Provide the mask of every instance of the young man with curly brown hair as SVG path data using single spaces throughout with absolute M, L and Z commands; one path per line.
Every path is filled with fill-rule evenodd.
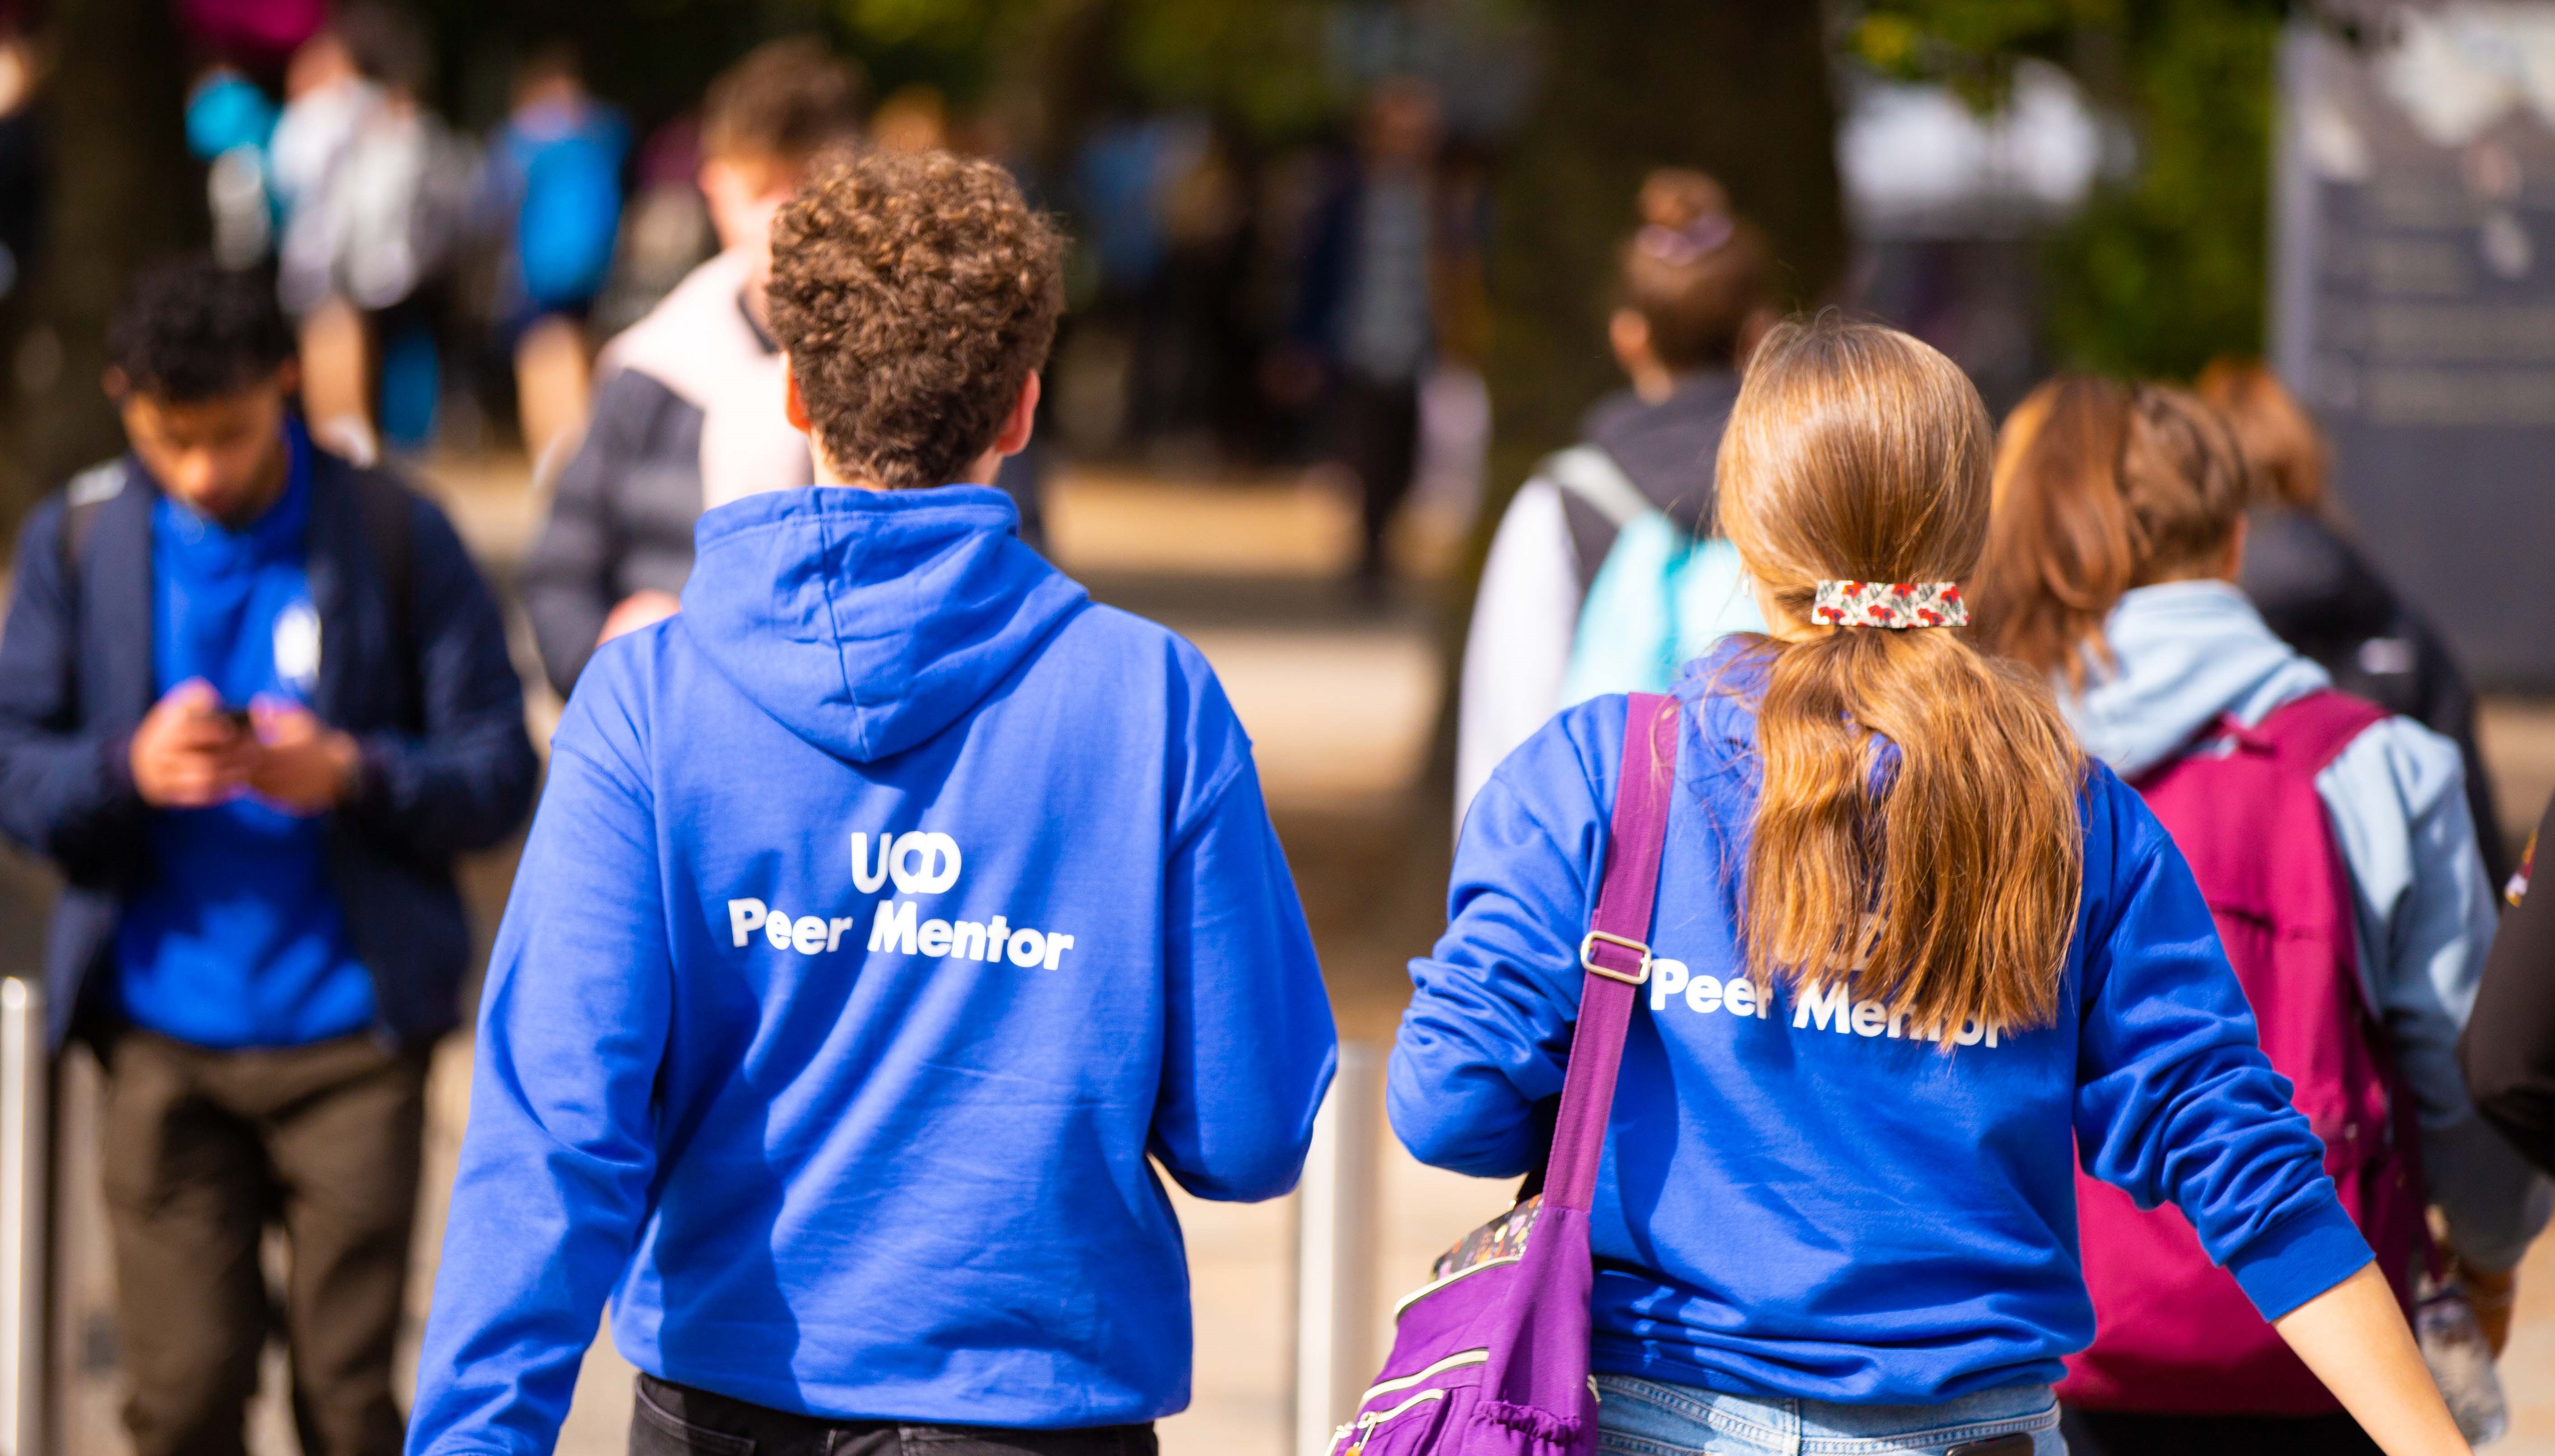
M 1182 1245 L 1152 1160 L 1200 1197 L 1262 1200 L 1292 1186 L 1334 1056 L 1332 1023 L 1300 909 L 1266 813 L 1246 738 L 1204 660 L 1167 630 L 1101 606 L 1023 545 L 994 470 L 1026 443 L 1057 311 L 1060 240 L 998 167 L 945 156 L 868 154 L 809 183 L 778 220 L 769 303 L 789 364 L 788 415 L 811 436 L 818 486 L 755 495 L 704 514 L 680 614 L 605 645 L 569 706 L 486 986 L 471 1117 L 422 1368 L 412 1453 L 548 1451 L 608 1291 L 616 1346 L 642 1370 L 632 1445 L 640 1453 L 1002 1452 L 1143 1456 L 1153 1420 L 1187 1403 L 1190 1342 Z

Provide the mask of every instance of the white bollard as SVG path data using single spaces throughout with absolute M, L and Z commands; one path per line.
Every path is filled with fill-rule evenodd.
M 1317 1119 L 1299 1192 L 1293 1456 L 1327 1456 L 1336 1426 L 1348 1419 L 1375 1369 L 1373 1281 L 1379 1216 L 1378 1142 L 1385 1058 L 1374 1045 L 1346 1041 L 1340 1045 L 1337 1075 Z
M 0 1456 L 39 1456 L 45 1445 L 44 1352 L 47 1284 L 45 1240 L 52 1191 L 47 1173 L 48 1064 L 43 993 L 33 982 L 15 977 L 0 980 Z

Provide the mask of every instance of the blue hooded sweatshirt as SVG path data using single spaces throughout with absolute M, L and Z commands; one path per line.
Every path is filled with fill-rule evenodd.
M 2077 1255 L 2075 1158 L 2145 1205 L 2174 1201 L 2268 1319 L 2335 1285 L 2372 1259 L 2321 1167 L 2323 1148 L 2258 1049 L 2251 1015 L 2187 866 L 2137 796 L 2097 764 L 2082 792 L 2084 886 L 2054 1026 L 2035 1030 L 1963 1028 L 1950 1051 L 1844 986 L 1759 998 L 1737 947 L 1738 878 L 1762 777 L 1749 705 L 1763 673 L 1737 640 L 1690 665 L 1675 693 L 1688 706 L 1650 942 L 1659 960 L 1630 1026 L 1593 1212 L 1595 1369 L 1754 1397 L 1920 1405 L 2005 1387 L 2055 1382 L 2094 1330 Z M 1602 865 L 1627 704 L 1610 695 L 1564 711 L 1502 765 L 1470 809 L 1456 856 L 1446 936 L 1411 968 L 1416 990 L 1391 1061 L 1388 1104 L 1396 1132 L 1421 1161 L 1480 1175 L 1517 1175 L 1540 1157 L 1549 1126 L 1535 1106 L 1559 1093 L 1582 976 L 1575 955 Z
M 603 648 L 569 703 L 484 991 L 472 1102 L 409 1437 L 412 1453 L 548 1453 L 609 1290 L 617 1349 L 657 1377 L 791 1412 L 1046 1428 L 1142 1421 L 1182 1408 L 1189 1395 L 1189 1309 L 1181 1236 L 1149 1157 L 1200 1197 L 1263 1200 L 1294 1183 L 1335 1055 L 1329 1008 L 1294 889 L 1268 820 L 1246 738 L 1202 657 L 1164 629 L 1098 605 L 1015 539 L 1015 510 L 999 490 L 956 487 L 899 494 L 823 488 L 759 495 L 705 514 L 680 616 Z

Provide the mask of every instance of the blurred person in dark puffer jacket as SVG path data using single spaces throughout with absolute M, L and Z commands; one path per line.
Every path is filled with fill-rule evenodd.
M 2194 391 L 2228 419 L 2257 489 L 2239 584 L 2276 636 L 2329 671 L 2337 688 L 2412 718 L 2456 743 L 2463 759 L 2469 808 L 2491 883 L 2499 886 L 2512 870 L 2494 811 L 2491 779 L 2476 742 L 2474 694 L 2443 638 L 2395 590 L 2350 536 L 2329 495 L 2328 448 L 2312 419 L 2270 372 L 2256 361 L 2220 358 L 2203 370 Z

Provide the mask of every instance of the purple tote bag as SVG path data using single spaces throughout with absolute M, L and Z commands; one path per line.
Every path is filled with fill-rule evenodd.
M 1435 1279 L 1400 1302 L 1393 1351 L 1352 1421 L 1335 1434 L 1330 1456 L 1582 1456 L 1596 1448 L 1598 1404 L 1589 1372 L 1591 1266 L 1588 1217 L 1636 989 L 1647 978 L 1649 926 L 1678 751 L 1678 707 L 1670 696 L 1632 695 L 1600 893 L 1580 951 L 1585 979 L 1543 1191 L 1471 1235 L 1437 1263 Z

